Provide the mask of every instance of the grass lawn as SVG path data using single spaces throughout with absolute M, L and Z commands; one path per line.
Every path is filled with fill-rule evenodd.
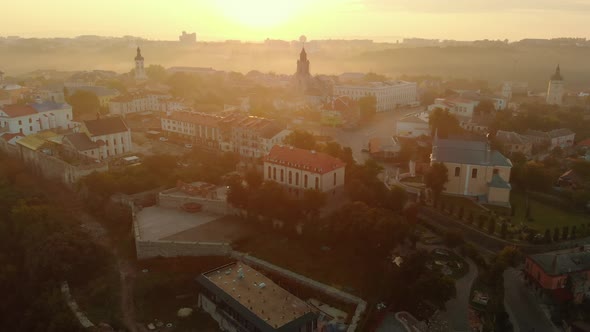
M 323 283 L 369 300 L 378 297 L 382 288 L 387 281 L 380 277 L 380 269 L 384 266 L 379 262 L 375 262 L 344 244 L 335 247 L 325 248 L 325 244 L 305 241 L 299 238 L 286 236 L 262 230 L 261 234 L 241 240 L 234 244 L 236 249 Z
M 528 221 L 525 217 L 526 213 L 525 204 L 525 194 L 513 191 L 511 194 L 511 203 L 515 210 L 515 215 L 512 219 L 512 222 L 516 224 L 522 223 L 528 227 L 535 229 L 543 233 L 547 229 L 552 229 L 556 227 L 570 226 L 586 224 L 590 223 L 590 219 L 588 215 L 577 214 L 573 212 L 564 210 L 529 199 L 531 207 L 531 215 L 534 221 Z

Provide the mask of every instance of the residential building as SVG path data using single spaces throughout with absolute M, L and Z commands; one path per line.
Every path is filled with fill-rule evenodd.
M 221 124 L 222 116 L 215 115 L 207 113 L 190 112 L 186 111 L 170 112 L 161 117 L 161 126 L 162 130 L 174 136 L 176 136 L 209 149 L 227 151 L 231 151 L 230 144 L 225 141 L 229 141 L 228 134 L 223 135 Z
M 409 115 L 397 121 L 396 126 L 396 136 L 407 137 L 418 137 L 423 135 L 426 136 L 430 136 L 431 133 L 428 121 L 423 120 L 415 115 Z
M 89 120 L 83 121 L 80 132 L 86 134 L 90 140 L 99 145 L 99 160 L 111 158 L 115 156 L 127 154 L 132 152 L 132 142 L 130 130 L 124 120 L 120 117 L 109 117 L 105 118 L 98 118 L 94 120 Z
M 6 98 L 7 101 L 9 101 L 9 104 L 15 104 L 26 97 L 31 93 L 31 89 L 28 87 L 24 87 L 20 85 L 16 84 L 6 84 L 4 85 L 0 85 L 0 92 L 6 96 L 2 99 Z
M 571 147 L 574 145 L 575 138 L 575 134 L 572 130 L 565 128 L 558 128 L 560 129 L 555 129 L 548 132 L 545 132 L 533 130 L 527 130 L 524 135 L 533 143 L 533 145 L 540 149 L 544 149 L 553 150 L 554 148 L 559 147 L 563 149 Z
M 417 83 L 413 82 L 400 81 L 376 82 L 372 82 L 364 84 L 348 85 L 335 85 L 333 88 L 333 96 L 347 96 L 355 100 L 359 99 L 366 96 L 373 96 L 376 100 L 376 108 L 377 112 L 390 111 L 402 106 L 411 105 L 416 105 L 418 101 Z
M 275 145 L 264 159 L 264 180 L 276 182 L 288 188 L 290 192 L 298 196 L 308 189 L 314 189 L 325 193 L 330 192 L 334 194 L 345 185 L 345 163 L 339 159 L 324 153 L 286 146 Z
M 79 154 L 93 159 L 100 160 L 100 145 L 96 142 L 92 141 L 85 133 L 72 133 L 64 136 L 62 141 L 63 145 L 66 149 L 70 151 L 74 154 Z
M 445 110 L 461 119 L 472 119 L 474 114 L 475 107 L 480 103 L 477 101 L 463 98 L 453 97 L 451 98 L 436 98 L 433 104 L 428 106 L 428 110 L 431 111 L 437 108 Z
M 334 126 L 341 126 L 349 128 L 355 127 L 360 119 L 360 111 L 358 103 L 349 97 L 345 96 L 340 97 L 330 98 L 330 102 L 324 103 L 321 107 L 321 123 L 325 125 Z
M 552 297 L 559 302 L 572 300 L 576 303 L 581 303 L 584 298 L 590 298 L 590 246 L 586 246 L 577 248 L 548 252 L 526 256 L 524 272 L 526 278 L 534 287 L 546 291 L 548 295 Z
M 266 156 L 276 144 L 282 144 L 285 137 L 289 135 L 290 131 L 276 121 L 264 118 L 249 116 L 240 116 L 229 119 L 229 124 L 231 127 L 231 141 L 234 152 L 238 153 L 240 156 L 250 158 L 260 158 Z
M 510 194 L 511 186 L 509 182 L 512 165 L 511 161 L 499 152 L 491 149 L 490 143 L 485 141 L 473 141 L 449 139 L 439 139 L 436 134 L 433 143 L 431 158 L 431 165 L 435 163 L 443 163 L 448 170 L 448 181 L 445 185 L 444 193 L 455 195 L 465 196 L 474 198 L 481 202 L 504 206 L 510 206 Z
M 225 265 L 200 275 L 196 280 L 203 287 L 198 299 L 198 306 L 216 320 L 223 331 L 234 332 L 318 332 L 318 311 L 302 300 L 278 285 L 265 275 L 242 262 L 237 262 Z
M 182 31 L 182 35 L 179 36 L 179 41 L 182 45 L 183 44 L 191 45 L 196 43 L 196 33 L 186 33 L 186 31 Z
M 396 137 L 377 137 L 369 139 L 368 148 L 371 157 L 375 159 L 386 160 L 391 159 L 395 157 L 400 153 L 401 149 L 401 145 Z
M 548 86 L 546 101 L 547 104 L 554 105 L 563 105 L 564 89 L 564 80 L 560 72 L 560 66 L 558 65 L 555 72 L 551 77 Z
M 134 76 L 136 81 L 144 81 L 148 79 L 144 66 L 144 57 L 141 55 L 141 51 L 139 47 L 137 49 L 137 54 L 135 58 L 135 76 Z
M 532 157 L 532 150 L 533 144 L 527 137 L 514 132 L 498 130 L 496 134 L 496 140 L 500 142 L 504 147 L 504 151 L 510 154 L 517 153 L 515 152 L 521 153 L 528 157 Z
M 125 116 L 132 113 L 139 113 L 149 111 L 159 111 L 163 110 L 166 111 L 168 106 L 168 102 L 172 99 L 171 96 L 165 93 L 153 91 L 141 91 L 111 98 L 109 104 L 109 114 Z
M 24 135 L 30 135 L 44 130 L 55 129 L 68 129 L 73 127 L 72 122 L 72 109 L 70 105 L 63 103 L 41 102 L 24 105 L 18 104 L 5 105 L 0 107 L 0 132 L 17 133 L 21 133 Z

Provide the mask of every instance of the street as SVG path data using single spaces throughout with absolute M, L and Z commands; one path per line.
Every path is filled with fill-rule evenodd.
M 478 272 L 477 267 L 471 259 L 464 257 L 469 266 L 469 270 L 466 275 L 456 281 L 456 297 L 448 301 L 445 305 L 445 310 L 443 316 L 453 328 L 453 331 L 458 332 L 467 332 L 471 331 L 468 314 L 469 313 L 470 293 L 473 282 L 477 276 Z
M 533 290 L 526 285 L 519 269 L 510 268 L 504 272 L 505 301 L 504 301 L 506 309 L 514 325 L 514 332 L 547 331 L 560 331 L 552 323 L 540 306 L 540 300 L 534 295 Z

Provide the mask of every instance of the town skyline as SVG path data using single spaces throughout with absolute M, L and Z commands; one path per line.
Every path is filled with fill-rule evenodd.
M 553 5 L 548 1 L 519 1 L 515 3 L 504 1 L 496 2 L 455 0 L 444 4 L 429 0 L 388 2 L 376 0 L 349 0 L 343 1 L 325 0 L 318 3 L 306 0 L 296 2 L 260 0 L 251 1 L 246 4 L 235 0 L 211 1 L 180 1 L 173 7 L 162 1 L 118 3 L 112 0 L 106 0 L 97 5 L 59 0 L 50 5 L 43 2 L 27 1 L 7 4 L 6 11 L 14 14 L 5 18 L 0 25 L 5 36 L 16 35 L 27 38 L 72 37 L 80 35 L 97 35 L 106 36 L 139 35 L 147 39 L 164 40 L 176 40 L 179 32 L 184 30 L 197 32 L 198 40 L 211 41 L 234 39 L 249 41 L 272 39 L 295 39 L 302 33 L 312 39 L 346 39 L 365 38 L 385 42 L 394 42 L 399 38 L 427 38 L 464 40 L 499 39 L 518 40 L 528 38 L 557 38 L 561 37 L 586 38 L 588 34 L 584 27 L 585 14 L 590 10 L 590 5 L 570 0 Z M 18 17 L 30 17 L 26 24 Z M 134 14 L 138 9 L 141 15 Z

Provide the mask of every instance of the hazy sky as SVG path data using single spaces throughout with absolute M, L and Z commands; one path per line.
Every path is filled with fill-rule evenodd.
M 25 37 L 68 37 L 86 34 L 117 36 L 127 35 L 142 36 L 147 38 L 173 40 L 184 30 L 197 33 L 197 38 L 203 40 L 223 40 L 227 39 L 260 40 L 267 38 L 295 39 L 303 33 L 310 39 L 331 38 L 371 38 L 377 40 L 394 40 L 397 36 L 464 40 L 481 39 L 506 39 L 572 37 L 590 37 L 587 19 L 590 14 L 590 0 L 141 0 L 103 0 L 97 1 L 75 0 L 18 0 L 3 2 L 0 23 L 0 35 L 19 35 Z

